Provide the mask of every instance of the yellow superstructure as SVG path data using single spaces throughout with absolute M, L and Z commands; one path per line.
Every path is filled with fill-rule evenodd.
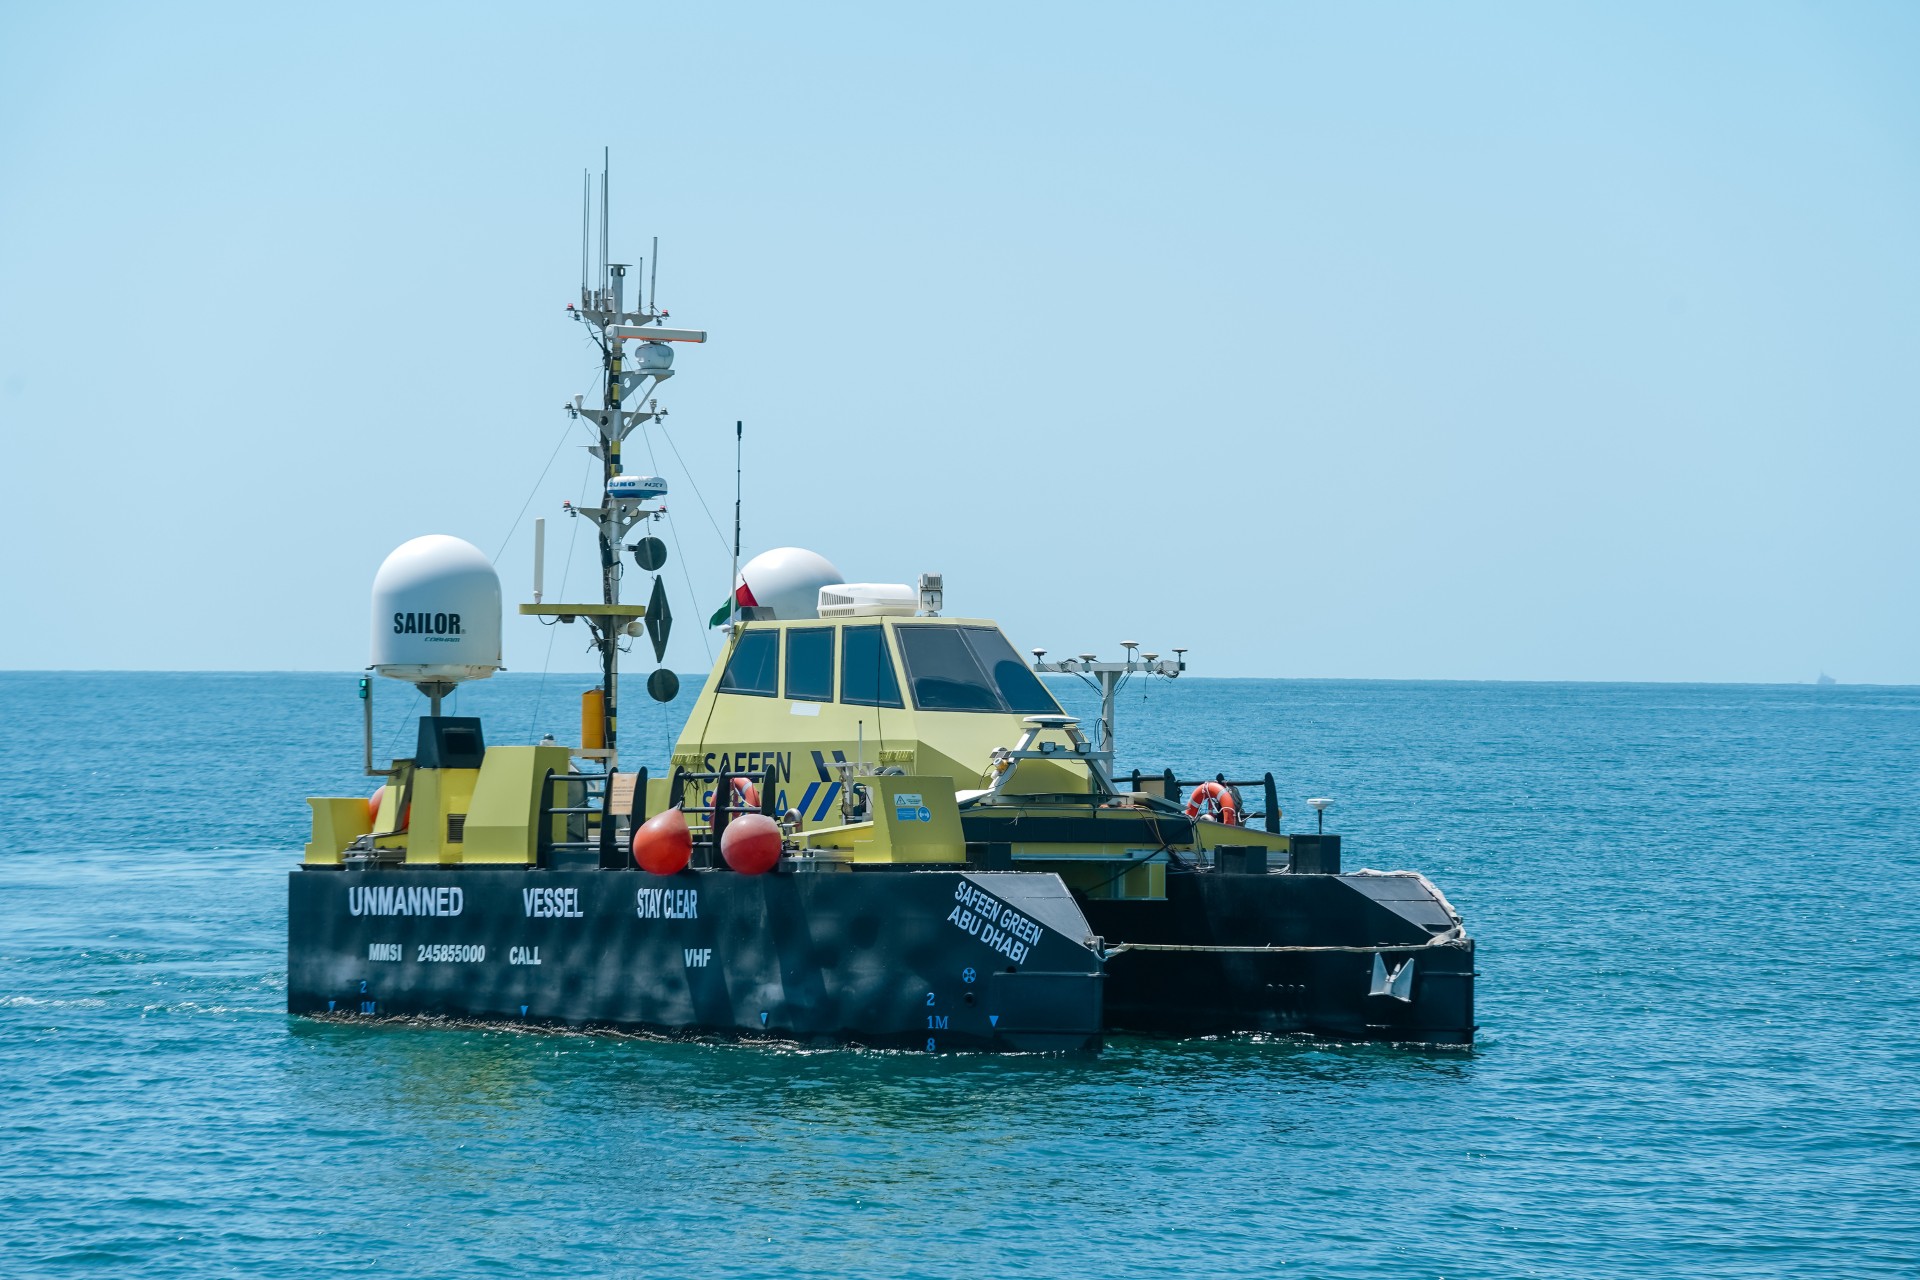
M 877 770 L 948 779 L 949 788 L 963 792 L 992 783 L 990 755 L 997 748 L 1012 747 L 1028 714 L 1058 713 L 1061 709 L 1037 679 L 1020 664 L 1028 682 L 1018 709 L 943 709 L 921 705 L 900 637 L 936 631 L 989 631 L 1010 657 L 1014 654 L 994 623 L 978 619 L 887 617 L 741 624 L 710 674 L 676 743 L 671 765 L 698 772 L 728 771 L 762 777 L 769 768 L 777 770 L 781 812 L 798 808 L 805 827 L 831 817 L 822 806 L 837 779 L 835 765 L 870 766 Z M 1038 762 L 1020 772 L 1023 791 L 1086 794 L 1091 784 L 1084 764 Z M 752 645 L 768 646 L 774 661 L 739 670 L 754 657 Z M 827 680 L 806 681 L 817 672 L 818 653 L 828 654 Z M 800 670 L 803 661 L 815 661 L 814 672 Z
M 1053 872 L 1088 898 L 1161 898 L 1169 864 L 1229 846 L 1285 854 L 1290 841 L 1274 832 L 1188 819 L 1158 795 L 1158 782 L 1136 793 L 1113 789 L 1103 760 L 993 622 L 977 619 L 893 615 L 736 623 L 681 731 L 667 768 L 651 773 L 636 818 L 679 803 L 704 828 L 719 775 L 745 777 L 766 791 L 762 805 L 782 819 L 792 854 L 814 870 L 852 869 L 866 863 L 970 865 Z M 347 853 L 414 865 L 539 865 L 543 846 L 586 840 L 601 814 L 581 814 L 587 790 L 601 775 L 571 772 L 573 748 L 545 745 L 488 747 L 476 767 L 429 767 L 398 760 L 382 791 L 376 821 L 363 798 L 315 798 L 308 864 L 339 865 Z

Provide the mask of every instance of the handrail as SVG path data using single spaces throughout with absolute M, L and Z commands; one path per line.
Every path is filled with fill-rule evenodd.
M 542 780 L 536 819 L 536 867 L 549 868 L 553 851 L 599 849 L 599 866 L 604 869 L 619 869 L 625 865 L 624 850 L 620 849 L 617 834 L 619 816 L 607 812 L 617 771 L 609 770 L 603 773 L 561 772 L 549 768 Z M 599 829 L 594 838 L 583 840 L 554 840 L 552 830 L 552 817 L 576 815 L 600 815 Z M 599 804 L 571 805 L 553 804 L 555 783 L 581 786 L 589 800 L 598 798 Z M 644 814 L 647 771 L 644 767 L 634 773 L 636 803 Z
M 1225 778 L 1224 774 L 1217 774 L 1212 778 L 1178 780 L 1172 769 L 1165 769 L 1161 777 L 1166 798 L 1175 800 L 1183 789 L 1202 785 L 1208 782 L 1215 782 L 1234 788 L 1262 787 L 1265 809 L 1258 816 L 1263 817 L 1266 831 L 1271 834 L 1280 834 L 1281 813 L 1274 776 L 1270 771 L 1260 778 L 1237 781 Z M 1141 790 L 1142 773 L 1136 768 L 1132 773 L 1133 790 L 1137 793 Z

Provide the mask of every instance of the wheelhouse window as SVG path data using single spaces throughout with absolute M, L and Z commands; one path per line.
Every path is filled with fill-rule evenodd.
M 1018 654 L 1002 632 L 992 627 L 966 627 L 961 629 L 975 658 L 990 677 L 1007 710 L 1022 714 L 1058 714 L 1062 709 L 1038 677 Z
M 903 707 L 901 695 L 882 626 L 846 626 L 842 632 L 841 703 L 885 707 Z
M 777 694 L 777 669 L 780 633 L 774 628 L 757 629 L 749 627 L 738 636 L 732 655 L 718 685 L 719 692 L 771 697 Z
M 785 695 L 789 699 L 831 702 L 833 692 L 834 627 L 822 626 L 790 629 L 786 635 Z
M 920 625 L 899 627 L 898 633 L 916 707 L 923 710 L 1033 713 L 1059 713 L 1057 703 L 996 627 Z

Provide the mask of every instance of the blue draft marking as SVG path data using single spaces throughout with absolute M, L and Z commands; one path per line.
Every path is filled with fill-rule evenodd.
M 768 1021 L 769 1014 L 765 1011 L 760 1012 L 760 1020 L 764 1028 Z
M 521 1016 L 524 1018 L 527 1014 L 528 1006 L 523 1004 L 520 1008 Z
M 990 1026 L 997 1028 L 998 1015 L 993 1014 L 989 1014 Z
M 971 967 L 966 967 L 962 973 L 963 981 L 970 984 L 975 982 L 977 975 L 975 969 Z
M 328 1005 L 328 1011 L 331 1012 L 335 1011 L 336 1002 L 333 1000 L 329 1000 Z

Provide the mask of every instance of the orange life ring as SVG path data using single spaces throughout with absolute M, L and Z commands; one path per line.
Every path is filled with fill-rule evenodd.
M 737 811 L 758 810 L 762 804 L 758 788 L 749 778 L 737 775 L 731 778 L 731 784 L 734 795 L 732 807 Z
M 1196 787 L 1192 793 L 1185 810 L 1188 818 L 1199 818 L 1205 809 L 1217 810 L 1218 818 L 1211 819 L 1230 826 L 1238 826 L 1238 814 L 1236 797 L 1231 789 L 1218 781 L 1207 781 Z

